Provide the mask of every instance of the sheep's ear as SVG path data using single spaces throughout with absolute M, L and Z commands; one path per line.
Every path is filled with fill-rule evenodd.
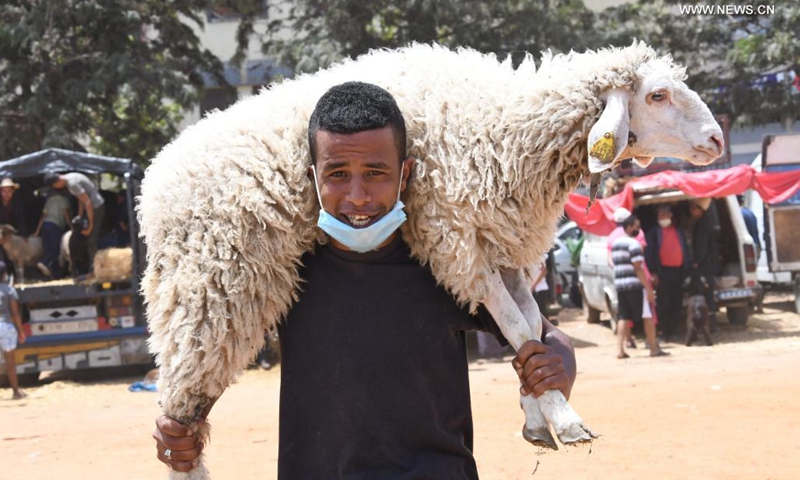
M 601 98 L 606 102 L 605 109 L 598 120 L 589 132 L 588 140 L 589 160 L 589 169 L 591 173 L 597 173 L 611 169 L 627 145 L 629 130 L 629 114 L 628 110 L 629 94 L 625 89 L 614 88 L 604 93 Z

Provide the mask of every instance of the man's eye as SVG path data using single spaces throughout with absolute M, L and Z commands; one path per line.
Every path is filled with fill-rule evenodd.
M 341 171 L 337 171 L 330 174 L 329 177 L 336 178 L 344 178 L 346 177 L 346 173 Z

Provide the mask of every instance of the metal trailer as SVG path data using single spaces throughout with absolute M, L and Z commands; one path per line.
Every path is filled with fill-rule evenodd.
M 795 311 L 800 313 L 800 245 L 796 242 L 800 235 L 800 191 L 782 203 L 775 204 L 764 204 L 763 208 L 765 248 L 767 252 L 769 270 L 776 273 L 787 272 L 791 274 L 795 300 Z M 800 169 L 800 134 L 787 134 L 785 135 L 766 135 L 763 140 L 762 147 L 762 172 L 782 172 Z
M 87 369 L 128 365 L 149 365 L 154 363 L 146 347 L 147 329 L 139 285 L 145 262 L 144 244 L 139 239 L 134 205 L 144 173 L 140 167 L 130 160 L 57 149 L 48 149 L 0 163 L 0 178 L 11 177 L 21 185 L 20 191 L 26 192 L 34 199 L 32 191 L 41 186 L 41 175 L 50 172 L 58 173 L 79 172 L 91 177 L 108 173 L 120 179 L 125 188 L 132 260 L 132 277 L 120 281 L 106 282 L 42 282 L 15 286 L 18 292 L 23 326 L 28 338 L 15 352 L 18 373 L 23 381 L 37 378 L 40 372 L 70 369 Z M 38 205 L 30 206 L 26 214 L 37 220 L 41 212 L 41 200 Z M 111 213 L 106 207 L 106 216 Z

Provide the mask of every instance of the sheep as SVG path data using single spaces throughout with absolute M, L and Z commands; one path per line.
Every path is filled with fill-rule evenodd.
M 36 266 L 44 276 L 48 277 L 52 276 L 50 270 L 43 264 L 40 261 L 44 254 L 43 245 L 41 237 L 35 236 L 23 237 L 17 234 L 17 231 L 12 225 L 4 224 L 0 226 L 0 245 L 5 250 L 7 258 L 14 264 L 14 272 L 17 278 L 15 283 L 20 284 L 25 283 L 25 267 L 30 266 Z
M 439 46 L 415 45 L 394 51 L 375 51 L 320 72 L 275 85 L 220 112 L 215 112 L 188 129 L 160 152 L 146 172 L 137 209 L 148 260 L 142 283 L 151 334 L 149 345 L 160 368 L 161 407 L 167 415 L 192 426 L 262 347 L 264 330 L 275 326 L 295 301 L 300 283 L 298 264 L 302 255 L 327 238 L 314 227 L 319 209 L 308 169 L 307 122 L 317 100 L 330 87 L 352 79 L 377 84 L 393 94 L 407 122 L 409 154 L 418 159 L 404 199 L 408 220 L 400 229 L 413 254 L 457 300 L 475 310 L 480 303 L 486 306 L 513 347 L 541 337 L 541 317 L 525 280 L 526 266 L 535 264 L 551 246 L 554 230 L 568 195 L 585 177 L 595 179 L 626 157 L 645 165 L 655 156 L 679 157 L 701 166 L 710 163 L 722 152 L 721 130 L 700 98 L 683 83 L 685 71 L 641 42 L 625 48 L 544 56 L 538 72 L 530 55 L 518 66 L 469 49 L 449 50 Z M 550 390 L 537 399 L 526 395 L 520 400 L 526 416 L 523 436 L 534 445 L 558 448 L 548 429 L 548 421 L 563 444 L 581 443 L 595 438 L 559 392 Z M 172 472 L 172 478 L 204 479 L 208 473 L 202 463 L 187 475 Z

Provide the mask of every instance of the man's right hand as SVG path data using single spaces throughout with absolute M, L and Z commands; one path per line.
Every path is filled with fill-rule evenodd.
M 181 472 L 188 472 L 198 465 L 200 455 L 204 447 L 197 432 L 164 414 L 156 419 L 156 431 L 152 434 L 157 444 L 157 458 L 175 470 Z M 165 453 L 166 449 L 170 449 L 170 459 L 166 458 Z
M 651 277 L 651 282 L 654 288 L 658 286 L 659 280 L 658 275 L 654 274 L 652 274 Z

